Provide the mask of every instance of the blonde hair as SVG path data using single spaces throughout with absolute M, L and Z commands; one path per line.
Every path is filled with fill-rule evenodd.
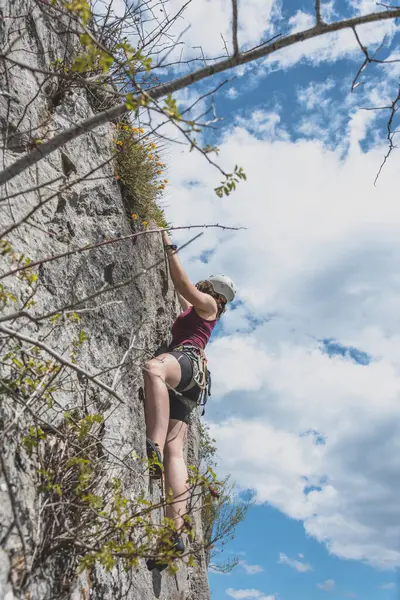
M 222 295 L 215 292 L 213 287 L 210 281 L 206 280 L 202 280 L 195 284 L 195 286 L 198 290 L 211 296 L 215 299 L 217 306 L 217 314 L 216 318 L 219 319 L 225 311 L 227 302 L 227 299 Z

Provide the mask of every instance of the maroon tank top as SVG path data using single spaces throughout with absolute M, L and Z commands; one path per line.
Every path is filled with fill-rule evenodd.
M 171 329 L 172 335 L 172 341 L 169 348 L 173 348 L 181 344 L 190 344 L 204 349 L 210 338 L 212 331 L 217 323 L 217 319 L 210 321 L 208 321 L 197 314 L 194 307 L 192 306 L 177 317 Z

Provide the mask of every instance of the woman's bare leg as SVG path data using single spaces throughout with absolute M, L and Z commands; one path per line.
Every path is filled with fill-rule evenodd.
M 163 455 L 168 428 L 169 418 L 169 398 L 167 384 L 174 388 L 179 384 L 181 377 L 181 367 L 175 357 L 168 354 L 163 354 L 152 359 L 146 363 L 144 371 L 145 405 L 146 433 L 147 437 L 157 444 Z
M 176 499 L 173 503 L 167 506 L 167 517 L 174 519 L 177 531 L 180 532 L 184 523 L 183 518 L 187 511 L 188 491 L 188 475 L 183 453 L 183 449 L 184 441 L 188 426 L 184 422 L 171 419 L 169 422 L 167 439 L 165 446 L 164 464 L 165 468 L 166 484 L 166 490 L 172 489 L 173 498 Z

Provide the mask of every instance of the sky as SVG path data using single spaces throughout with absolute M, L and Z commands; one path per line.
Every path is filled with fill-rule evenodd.
M 369 65 L 359 76 L 360 85 L 351 93 L 352 84 L 364 58 L 352 32 L 346 31 L 299 44 L 176 94 L 181 110 L 228 79 L 215 96 L 216 121 L 198 139 L 219 146 L 218 163 L 227 171 L 239 164 L 248 176 L 229 197 L 218 198 L 214 192 L 222 177 L 199 153 L 189 151 L 171 127 L 165 131 L 176 141 L 164 150 L 169 182 L 163 205 L 173 225 L 214 224 L 245 228 L 236 232 L 211 229 L 182 252 L 182 261 L 193 283 L 214 272 L 230 275 L 240 291 L 220 323 L 208 350 L 214 389 L 205 416 L 218 445 L 218 473 L 230 475 L 240 493 L 251 490 L 256 501 L 226 552 L 226 558 L 237 555 L 240 564 L 228 575 L 209 573 L 213 600 L 309 600 L 351 598 L 382 600 L 396 598 L 397 569 L 400 565 L 400 328 L 399 155 L 393 152 L 374 186 L 374 181 L 387 149 L 386 126 L 389 112 L 364 108 L 388 106 L 398 94 L 400 63 Z M 183 32 L 177 52 L 185 61 L 198 57 L 200 45 L 206 61 L 225 52 L 223 39 L 230 45 L 230 1 L 193 0 L 176 24 Z M 239 44 L 243 50 L 276 35 L 312 26 L 313 2 L 242 0 L 239 4 Z M 400 23 L 387 21 L 358 28 L 360 39 L 373 53 L 383 43 L 376 57 L 393 60 L 399 57 Z M 328 21 L 382 9 L 369 0 L 322 2 L 322 16 Z M 176 77 L 201 64 L 195 61 L 170 70 L 167 77 Z M 199 101 L 191 115 L 198 116 L 210 106 L 211 95 Z M 178 245 L 192 237 L 193 231 L 182 231 L 172 236 Z M 171 0 L 167 6 L 172 15 L 181 5 L 180 0 Z

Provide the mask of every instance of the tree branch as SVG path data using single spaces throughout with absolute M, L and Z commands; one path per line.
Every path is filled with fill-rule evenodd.
M 359 25 L 400 17 L 400 8 L 395 8 L 382 12 L 377 12 L 355 17 L 341 21 L 327 24 L 320 23 L 307 30 L 291 34 L 268 45 L 236 55 L 207 66 L 187 75 L 140 93 L 133 99 L 140 104 L 140 100 L 152 101 L 185 88 L 213 75 L 267 56 L 277 51 L 303 41 Z M 127 111 L 126 104 L 124 103 L 99 113 L 61 133 L 15 162 L 0 173 L 0 185 L 6 183 L 68 142 L 106 123 L 120 117 Z
M 315 6 L 316 20 L 316 24 L 317 26 L 321 24 L 322 23 L 321 12 L 321 7 L 320 0 L 315 0 Z
M 235 56 L 239 54 L 238 35 L 238 11 L 237 0 L 232 0 L 232 10 L 233 14 L 232 21 L 232 30 L 233 48 L 234 54 Z
M 94 376 L 77 365 L 69 361 L 62 356 L 47 345 L 40 341 L 29 336 L 20 333 L 3 325 L 0 324 L 0 332 L 1 332 L 11 337 L 14 337 L 21 341 L 28 343 L 40 348 L 49 354 L 61 364 L 75 371 L 89 380 L 116 398 L 122 405 L 125 401 L 110 387 Z

